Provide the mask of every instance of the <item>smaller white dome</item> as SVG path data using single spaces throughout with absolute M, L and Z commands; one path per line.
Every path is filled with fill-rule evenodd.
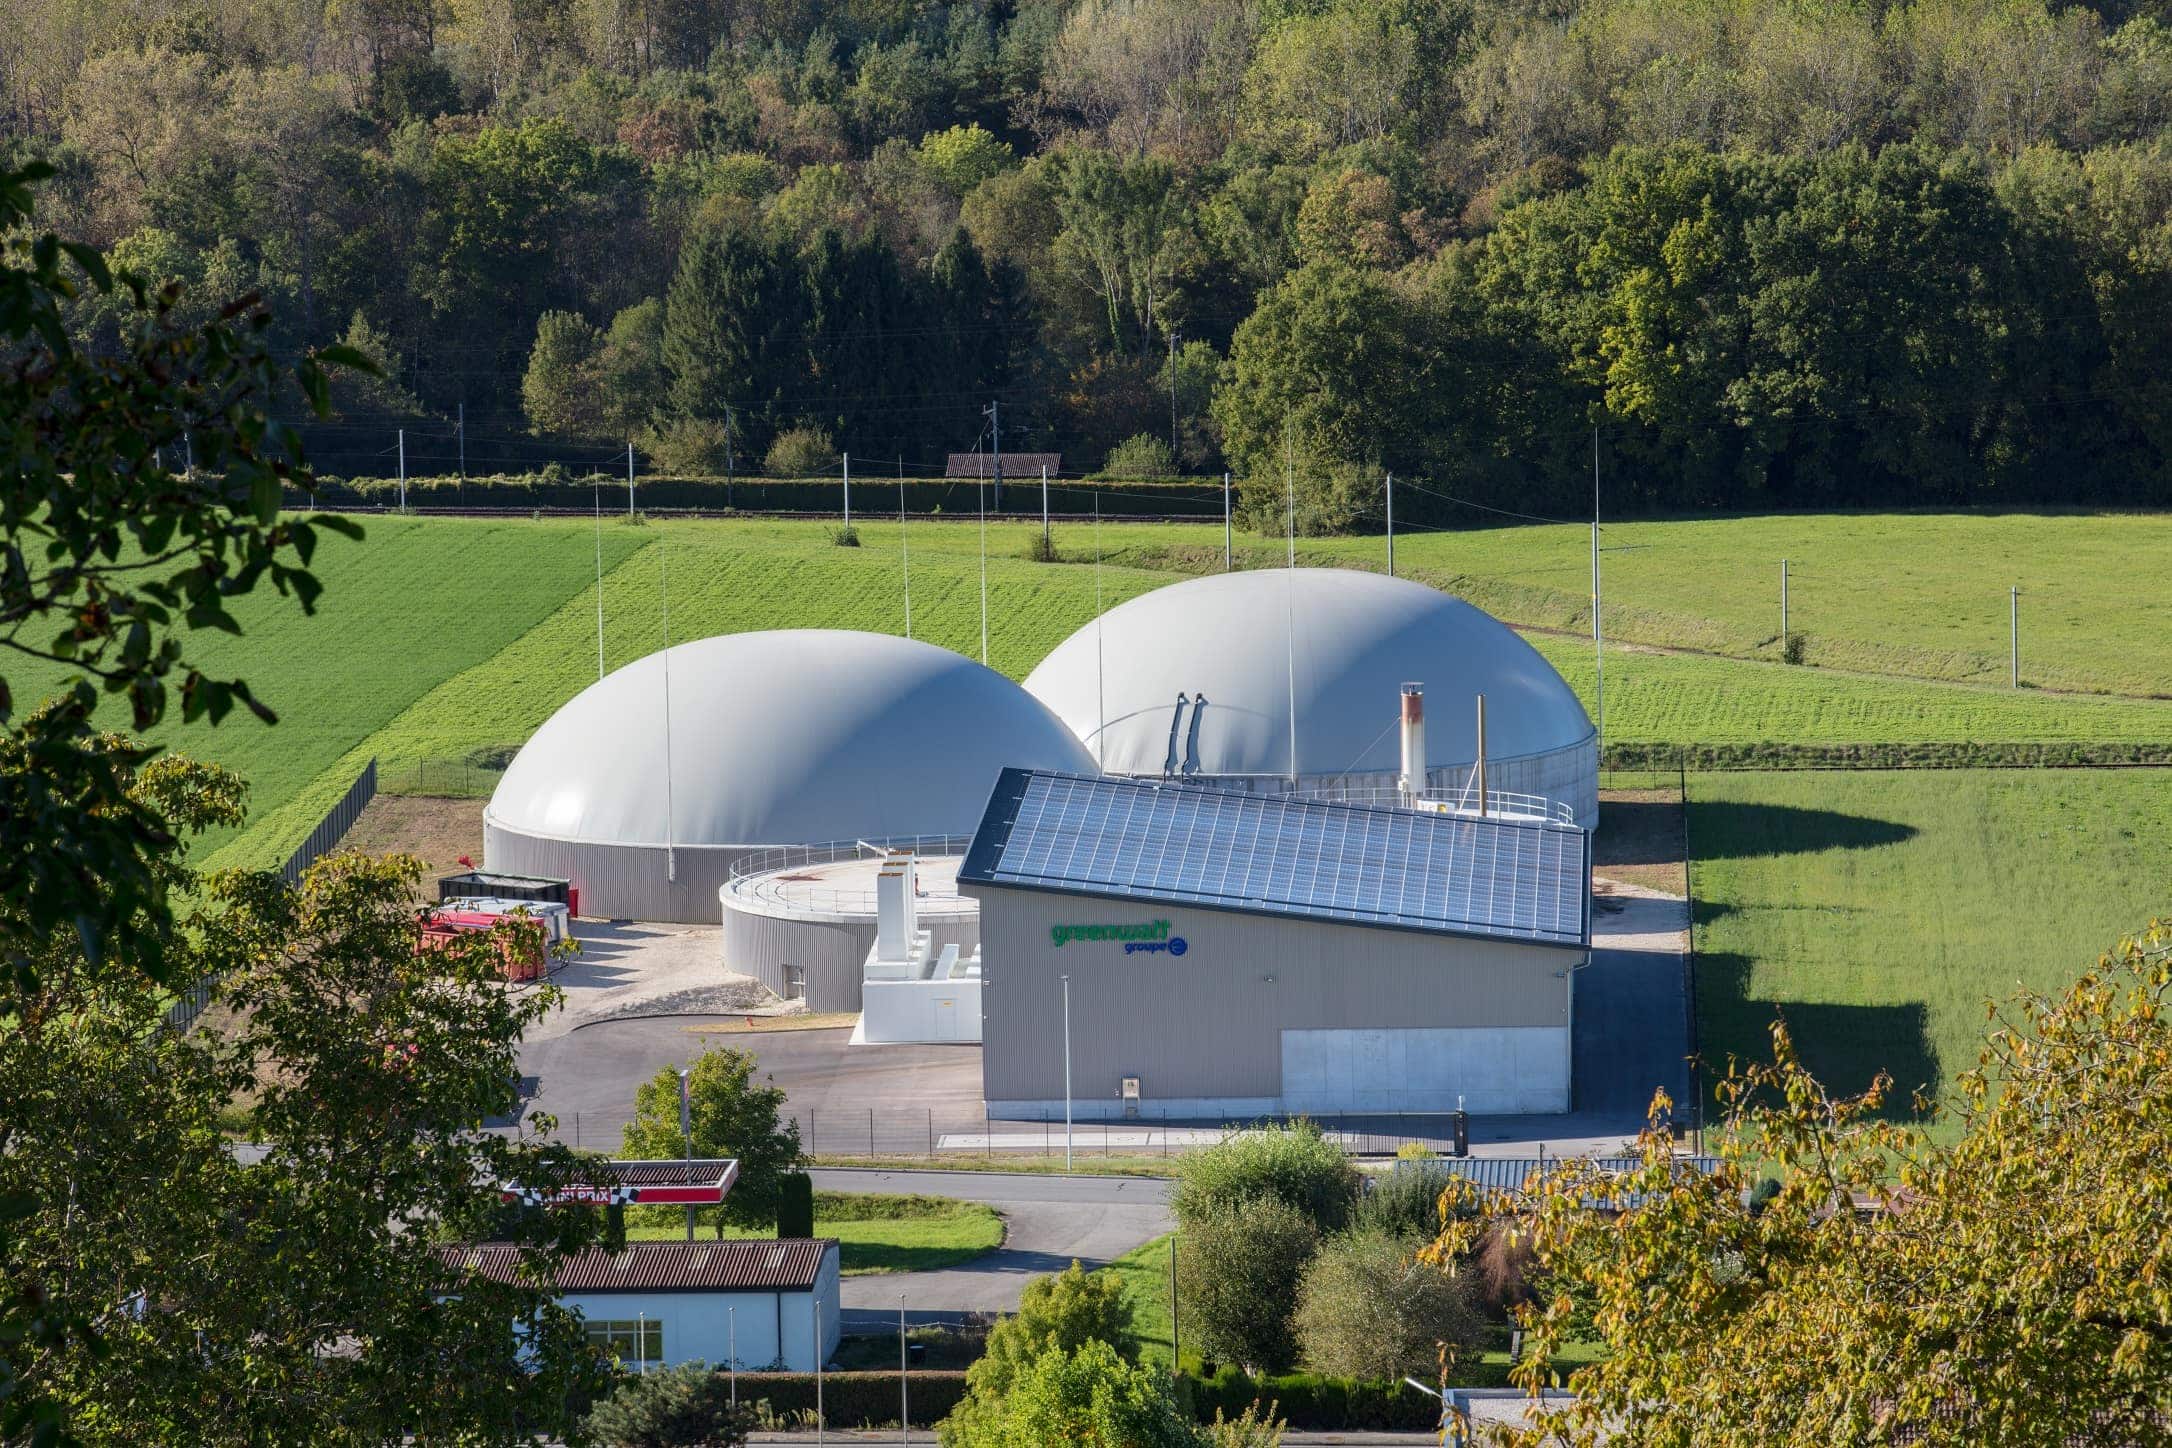
M 487 824 L 535 838 L 617 845 L 753 846 L 972 833 L 1002 766 L 1092 772 L 1092 757 L 1053 714 L 1012 681 L 950 650 L 893 636 L 839 630 L 791 630 L 721 635 L 669 649 L 670 769 L 665 768 L 666 652 L 646 656 L 581 691 L 538 730 L 510 764 L 486 811 Z

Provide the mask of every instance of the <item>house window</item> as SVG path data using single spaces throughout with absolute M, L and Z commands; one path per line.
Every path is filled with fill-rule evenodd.
M 590 1319 L 585 1322 L 586 1337 L 589 1343 L 614 1357 L 620 1363 L 644 1371 L 651 1365 L 663 1364 L 663 1333 L 661 1321 L 651 1319 L 632 1319 L 618 1320 Z
M 788 1000 L 804 1000 L 806 996 L 806 975 L 804 967 L 787 964 L 784 968 L 784 998 Z

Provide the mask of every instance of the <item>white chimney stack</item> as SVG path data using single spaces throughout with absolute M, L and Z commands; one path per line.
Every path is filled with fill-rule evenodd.
M 1401 788 L 1406 804 L 1415 803 L 1426 792 L 1427 773 L 1423 703 L 1423 684 L 1406 682 L 1401 689 Z
M 917 930 L 914 861 L 910 852 L 889 856 L 877 875 L 877 926 L 876 959 L 885 962 L 903 961 L 910 957 Z

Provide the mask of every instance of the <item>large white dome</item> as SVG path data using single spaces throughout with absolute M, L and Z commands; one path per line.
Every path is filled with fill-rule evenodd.
M 666 652 L 648 655 L 583 690 L 539 729 L 511 762 L 488 807 L 485 819 L 501 828 L 554 838 L 620 844 L 700 846 L 797 844 L 921 834 L 971 833 L 1003 765 L 1090 771 L 1091 757 L 1056 717 L 1013 682 L 950 650 L 892 636 L 832 629 L 723 634 L 668 649 L 669 768 L 666 764 Z
M 668 651 L 669 733 L 665 730 L 666 652 L 648 655 L 584 689 L 537 730 L 511 763 L 484 813 L 486 862 L 494 870 L 567 878 L 582 890 L 582 914 L 716 923 L 719 888 L 734 861 L 765 846 L 971 834 L 1004 765 L 1092 772 L 1092 757 L 1062 722 L 1015 683 L 949 650 L 892 636 L 832 629 L 729 634 L 677 645 Z
M 1158 776 L 1168 762 L 1177 694 L 1206 697 L 1198 716 L 1197 773 L 1245 778 L 1267 787 L 1292 775 L 1291 664 L 1295 664 L 1295 772 L 1304 786 L 1399 770 L 1398 695 L 1404 681 L 1425 685 L 1428 757 L 1436 778 L 1477 756 L 1474 695 L 1486 695 L 1489 771 L 1495 787 L 1547 794 L 1575 808 L 1579 823 L 1590 825 L 1596 804 L 1595 731 L 1573 690 L 1539 654 L 1507 626 L 1463 601 L 1422 584 L 1354 570 L 1302 568 L 1216 574 L 1157 589 L 1114 608 L 1058 646 L 1027 678 L 1025 687 L 1070 725 L 1108 772 Z M 1190 710 L 1176 744 L 1179 764 L 1189 755 Z

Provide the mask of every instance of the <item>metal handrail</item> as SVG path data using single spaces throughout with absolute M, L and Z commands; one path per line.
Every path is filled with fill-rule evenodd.
M 1486 793 L 1487 814 L 1509 819 L 1536 820 L 1557 824 L 1576 825 L 1573 809 L 1567 804 L 1544 796 L 1489 788 Z M 1409 808 L 1411 799 L 1396 787 L 1329 787 L 1301 792 L 1299 797 L 1329 802 L 1396 808 Z M 1459 790 L 1429 790 L 1418 796 L 1419 803 L 1447 805 L 1456 815 L 1478 815 L 1475 793 Z
M 769 893 L 750 888 L 748 883 L 782 870 L 861 858 L 871 851 L 882 853 L 908 851 L 920 857 L 963 856 L 972 837 L 944 835 L 897 837 L 778 847 L 745 856 L 734 862 L 720 893 L 750 902 L 820 914 L 874 915 L 876 908 L 876 891 L 821 888 Z M 942 913 L 968 905 L 964 896 L 947 893 L 923 896 L 918 909 Z

